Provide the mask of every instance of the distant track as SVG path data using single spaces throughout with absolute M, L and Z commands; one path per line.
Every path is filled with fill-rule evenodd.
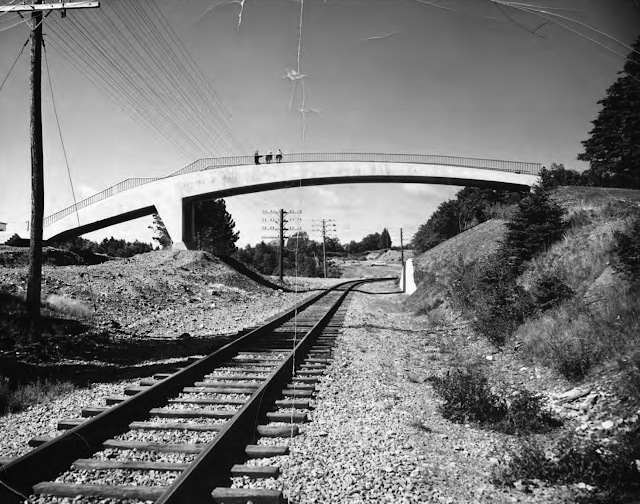
M 246 333 L 212 353 L 171 374 L 161 374 L 126 390 L 127 396 L 106 398 L 107 407 L 84 408 L 81 418 L 60 421 L 57 428 L 66 432 L 54 438 L 36 437 L 29 442 L 35 449 L 18 458 L 0 461 L 0 502 L 8 504 L 19 503 L 31 494 L 69 497 L 84 496 L 102 498 L 151 500 L 158 504 L 244 503 L 250 500 L 254 504 L 283 502 L 282 492 L 274 490 L 229 488 L 231 476 L 272 477 L 278 475 L 278 467 L 245 465 L 246 460 L 288 454 L 288 447 L 255 444 L 259 437 L 289 437 L 298 434 L 297 423 L 306 421 L 310 399 L 331 355 L 331 349 L 340 330 L 346 309 L 341 307 L 354 288 L 364 283 L 390 279 L 371 279 L 347 282 L 317 294 L 275 319 Z M 127 480 L 127 471 L 173 471 L 179 475 L 169 484 L 95 484 L 52 481 L 68 470 L 99 471 L 101 475 L 112 474 L 114 480 Z M 169 433 L 178 436 L 210 436 L 209 442 L 158 442 L 113 438 L 127 436 L 144 438 L 147 433 Z M 107 447 L 125 455 L 114 459 L 90 458 Z M 176 462 L 180 454 L 192 454 L 196 459 Z M 130 453 L 147 454 L 142 457 L 126 458 Z

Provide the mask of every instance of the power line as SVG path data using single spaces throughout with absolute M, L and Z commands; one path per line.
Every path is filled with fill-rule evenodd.
M 78 227 L 80 227 L 80 220 L 77 208 L 77 201 L 74 187 L 72 179 L 67 155 L 62 133 L 54 95 L 49 64 L 48 61 L 48 56 L 46 46 L 43 41 L 44 54 L 45 56 L 45 63 L 47 70 L 47 74 L 50 91 L 54 113 L 58 130 L 64 157 L 73 198 Z M 87 265 L 85 264 L 89 288 L 90 296 L 93 306 L 95 312 L 97 312 L 97 307 L 92 286 L 91 276 Z
M 231 138 L 230 115 L 178 38 L 159 8 L 150 1 L 108 3 L 98 12 L 83 12 L 51 23 L 55 49 L 122 109 L 152 130 L 155 138 L 162 138 L 185 156 L 192 158 L 233 153 Z M 108 53 L 97 40 L 109 42 Z M 72 47 L 66 39 L 74 41 Z
M 8 79 L 19 59 L 24 49 L 28 43 L 29 42 L 29 38 L 27 38 L 11 67 L 9 71 L 4 79 L 0 85 L 0 92 Z

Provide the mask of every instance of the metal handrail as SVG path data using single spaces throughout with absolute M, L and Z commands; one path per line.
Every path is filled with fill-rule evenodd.
M 283 155 L 282 163 L 321 162 L 371 162 L 404 163 L 451 166 L 482 169 L 532 175 L 538 175 L 541 167 L 539 163 L 486 159 L 468 158 L 452 156 L 412 154 L 355 153 L 297 153 Z M 43 222 L 43 228 L 50 225 L 78 210 L 121 192 L 162 179 L 205 170 L 235 166 L 246 166 L 255 164 L 255 157 L 250 155 L 213 158 L 202 158 L 164 177 L 142 178 L 129 178 L 71 206 L 46 217 Z M 260 159 L 264 161 L 264 154 L 260 154 Z

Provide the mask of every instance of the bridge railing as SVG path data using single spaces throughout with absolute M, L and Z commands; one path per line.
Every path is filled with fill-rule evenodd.
M 464 167 L 537 175 L 541 167 L 539 163 L 486 159 L 468 158 L 452 156 L 409 154 L 360 153 L 299 153 L 297 154 L 284 154 L 282 163 L 319 162 L 380 162 L 425 164 Z M 254 165 L 255 161 L 253 155 L 213 158 L 202 158 L 169 175 L 169 177 L 211 169 L 235 166 Z M 260 156 L 260 162 L 264 163 L 265 156 L 263 152 Z
M 90 197 L 80 201 L 73 205 L 60 211 L 50 215 L 43 219 L 43 227 L 46 227 L 67 216 L 79 210 L 97 202 L 105 199 L 116 194 L 141 185 L 158 180 L 162 177 L 157 177 L 155 178 L 129 178 Z
M 283 155 L 282 163 L 321 162 L 374 162 L 405 163 L 439 165 L 483 169 L 533 175 L 538 175 L 541 167 L 540 163 L 469 158 L 450 156 L 411 154 L 358 153 L 296 153 Z M 42 225 L 46 227 L 67 216 L 83 208 L 121 192 L 164 178 L 173 177 L 195 172 L 224 167 L 255 165 L 255 159 L 253 155 L 213 158 L 202 158 L 165 177 L 145 178 L 129 178 L 71 206 L 46 217 Z M 264 164 L 264 154 L 260 154 L 260 161 Z

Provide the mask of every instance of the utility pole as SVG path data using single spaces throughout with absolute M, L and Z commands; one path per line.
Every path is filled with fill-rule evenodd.
M 287 211 L 281 209 L 278 211 L 270 211 L 264 210 L 263 214 L 273 214 L 278 213 L 279 215 L 278 237 L 262 237 L 266 239 L 279 239 L 279 279 L 282 284 L 283 280 L 284 258 L 284 243 L 286 238 L 285 232 L 289 230 L 295 230 L 284 226 L 291 220 L 297 220 L 295 219 L 285 219 L 287 214 L 297 214 L 301 213 L 301 210 L 295 211 L 291 210 Z M 277 222 L 272 219 L 263 219 L 263 222 Z M 263 227 L 262 230 L 276 230 L 272 227 Z
M 43 11 L 61 10 L 62 16 L 66 16 L 66 9 L 99 7 L 99 1 L 90 1 L 66 3 L 55 3 L 43 4 L 41 0 L 35 0 L 32 5 L 0 6 L 0 12 L 19 12 L 31 12 L 30 55 L 31 59 L 30 94 L 31 179 L 31 209 L 30 232 L 30 261 L 27 290 L 27 308 L 34 321 L 38 320 L 40 316 L 42 257 L 44 194 L 43 141 L 41 107 L 41 55 L 43 42 L 42 35 Z
M 406 292 L 406 276 L 407 272 L 406 271 L 404 258 L 403 239 L 403 230 L 404 229 L 400 228 L 400 240 L 401 254 L 402 276 L 402 293 Z
M 284 217 L 285 214 L 284 209 L 280 209 L 280 226 L 279 235 L 280 239 L 279 256 L 279 279 L 282 284 L 283 280 L 284 258 L 283 249 L 284 251 L 284 233 L 285 229 L 284 226 L 285 222 Z
M 315 230 L 320 231 L 322 235 L 323 251 L 323 260 L 324 278 L 327 278 L 327 273 L 326 250 L 326 237 L 328 232 L 335 231 L 335 219 L 323 219 L 325 218 L 319 220 L 319 225 L 320 227 Z

